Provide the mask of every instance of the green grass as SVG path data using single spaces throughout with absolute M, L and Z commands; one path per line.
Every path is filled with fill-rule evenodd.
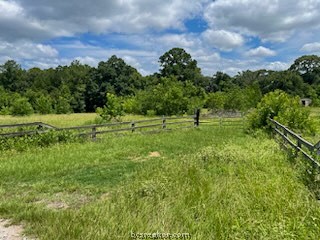
M 299 167 L 292 163 L 274 141 L 264 136 L 253 137 L 245 134 L 241 129 L 234 127 L 220 127 L 209 125 L 203 125 L 198 129 L 192 129 L 151 134 L 136 134 L 123 136 L 107 135 L 98 142 L 76 143 L 56 145 L 49 148 L 34 148 L 21 153 L 13 152 L 0 152 L 0 216 L 25 223 L 27 233 L 42 239 L 130 239 L 130 232 L 186 232 L 191 234 L 193 239 L 320 239 L 320 211 L 319 204 L 304 184 L 304 180 Z M 160 157 L 151 157 L 150 152 L 160 152 Z
M 95 117 L 96 119 L 97 114 L 93 113 L 80 113 L 76 114 L 53 114 L 41 115 L 35 114 L 28 116 L 18 116 L 0 115 L 0 125 L 3 124 L 13 124 L 31 122 L 42 122 L 58 127 L 65 127 L 78 126 L 86 124 L 86 122 L 89 122 L 94 121 Z
M 0 125 L 5 124 L 14 124 L 32 122 L 42 122 L 58 127 L 68 127 L 86 125 L 90 124 L 94 124 L 98 114 L 94 113 L 78 113 L 74 114 L 51 114 L 43 115 L 35 114 L 28 116 L 18 116 L 4 115 L 0 115 Z M 135 115 L 126 115 L 121 118 L 122 121 L 141 120 L 150 118 L 150 117 Z

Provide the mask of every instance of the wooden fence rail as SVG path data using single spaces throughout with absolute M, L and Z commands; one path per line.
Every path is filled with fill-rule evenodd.
M 50 131 L 48 130 L 59 131 L 88 131 L 86 132 L 76 134 L 79 136 L 90 136 L 94 141 L 98 134 L 102 134 L 116 132 L 120 132 L 129 131 L 134 132 L 138 129 L 153 128 L 157 128 L 157 127 L 161 130 L 169 130 L 167 125 L 178 125 L 191 124 L 187 127 L 195 127 L 199 126 L 200 120 L 200 111 L 196 110 L 195 115 L 190 116 L 172 117 L 166 117 L 143 120 L 122 122 L 115 123 L 111 123 L 92 125 L 80 126 L 74 127 L 58 128 L 45 123 L 40 122 L 26 123 L 20 124 L 0 125 L 0 129 L 16 128 L 31 127 L 36 127 L 36 130 L 25 130 L 12 132 L 8 132 L 0 133 L 0 137 L 5 137 L 9 138 L 27 135 L 41 134 Z
M 275 133 L 282 137 L 283 140 L 296 150 L 302 153 L 303 156 L 315 167 L 320 169 L 320 165 L 317 159 L 320 154 L 320 150 L 319 146 L 320 144 L 318 143 L 314 145 L 301 137 L 301 136 L 289 129 L 285 126 L 278 122 L 272 119 L 269 119 L 273 125 L 273 129 Z

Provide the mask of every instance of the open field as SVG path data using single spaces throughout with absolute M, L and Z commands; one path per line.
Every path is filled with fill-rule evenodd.
M 41 115 L 35 114 L 28 116 L 18 116 L 0 115 L 0 125 L 5 124 L 14 124 L 32 122 L 42 122 L 58 127 L 68 127 L 85 125 L 94 124 L 95 119 L 97 118 L 98 114 L 94 113 L 78 113 L 74 114 L 53 114 Z M 140 120 L 144 119 L 148 119 L 148 117 L 137 115 L 126 115 L 121 118 L 122 121 Z
M 46 148 L 34 148 L 21 153 L 13 151 L 0 152 L 0 218 L 12 219 L 16 223 L 24 223 L 26 234 L 43 239 L 130 239 L 131 233 L 179 233 L 190 233 L 193 239 L 318 239 L 320 235 L 320 207 L 318 202 L 304 184 L 304 180 L 299 164 L 293 164 L 275 142 L 263 135 L 255 137 L 247 135 L 238 127 L 203 125 L 198 129 L 191 129 L 158 133 L 160 134 L 106 135 L 99 142 L 61 144 Z

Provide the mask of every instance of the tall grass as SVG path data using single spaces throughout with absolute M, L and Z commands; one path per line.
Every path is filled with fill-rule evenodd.
M 245 134 L 237 127 L 202 126 L 198 129 L 193 129 L 142 135 L 137 134 L 117 137 L 109 135 L 97 142 L 60 144 L 44 149 L 31 149 L 22 153 L 0 154 L 0 216 L 10 218 L 26 224 L 27 233 L 42 239 L 129 239 L 132 233 L 166 232 L 173 233 L 190 233 L 193 239 L 320 239 L 320 208 L 312 193 L 305 187 L 303 177 L 275 142 L 262 135 L 254 137 Z M 155 158 L 150 152 L 158 152 Z

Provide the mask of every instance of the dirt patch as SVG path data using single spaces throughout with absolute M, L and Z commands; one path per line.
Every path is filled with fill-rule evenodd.
M 149 153 L 149 157 L 159 157 L 162 155 L 157 151 L 153 152 L 151 152 Z
M 150 158 L 156 158 L 161 157 L 161 154 L 157 151 L 153 151 L 155 152 L 149 152 L 147 157 L 145 156 L 133 156 L 129 157 L 130 160 L 134 162 L 144 162 L 150 160 Z
M 0 240 L 27 240 L 28 238 L 22 236 L 23 227 L 20 225 L 10 225 L 10 223 L 8 220 L 0 219 Z
M 60 210 L 62 210 L 70 208 L 78 208 L 88 203 L 92 200 L 92 197 L 87 196 L 82 194 L 75 193 L 71 193 L 59 192 L 53 195 L 49 196 L 46 195 L 42 197 L 44 198 L 33 202 L 35 204 L 40 204 L 49 209 Z
M 106 200 L 110 199 L 111 196 L 109 192 L 102 194 L 100 198 L 102 200 Z
M 46 205 L 48 207 L 46 208 L 53 209 L 65 209 L 69 208 L 69 205 L 63 202 L 58 202 L 58 201 L 56 202 L 51 202 Z

